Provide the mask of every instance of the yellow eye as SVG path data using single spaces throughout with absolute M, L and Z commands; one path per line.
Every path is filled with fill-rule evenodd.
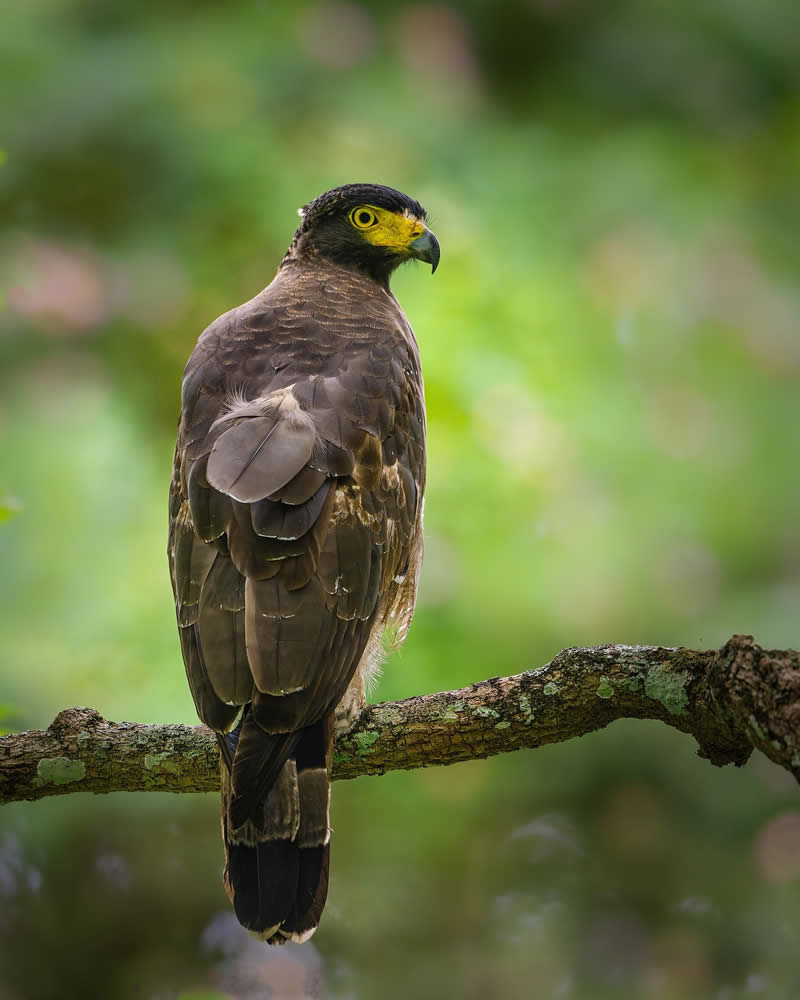
M 364 206 L 360 206 L 353 209 L 350 214 L 349 218 L 351 222 L 357 229 L 364 230 L 374 227 L 378 221 L 376 214 L 372 209 Z

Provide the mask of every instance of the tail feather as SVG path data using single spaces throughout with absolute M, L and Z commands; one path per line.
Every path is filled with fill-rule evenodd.
M 226 858 L 224 883 L 240 923 L 272 944 L 308 939 L 317 926 L 327 897 L 329 860 L 329 770 L 332 730 L 328 718 L 292 735 L 292 741 L 263 734 L 267 741 L 274 741 L 261 756 L 266 769 L 275 772 L 281 749 L 285 752 L 272 785 L 259 799 L 253 795 L 253 788 L 263 788 L 263 777 L 255 766 L 255 738 L 252 733 L 247 746 L 248 764 L 236 771 L 241 741 L 233 757 L 231 772 L 222 764 L 222 827 Z M 247 718 L 241 732 L 246 733 Z
M 286 916 L 286 900 L 295 896 L 299 870 L 299 853 L 290 840 L 273 840 L 254 845 L 234 844 L 228 845 L 226 877 L 237 920 L 245 927 L 267 937 L 277 932 Z
M 233 828 L 243 827 L 249 819 L 259 825 L 260 812 L 269 793 L 276 783 L 286 760 L 290 757 L 300 737 L 301 733 L 269 734 L 259 727 L 251 712 L 244 715 L 238 738 L 231 770 L 231 777 L 233 794 L 230 806 L 230 820 Z
M 323 846 L 300 848 L 297 852 L 299 861 L 298 884 L 294 907 L 279 927 L 278 934 L 286 940 L 303 941 L 312 935 L 319 922 L 326 902 L 328 887 L 330 845 L 327 843 Z

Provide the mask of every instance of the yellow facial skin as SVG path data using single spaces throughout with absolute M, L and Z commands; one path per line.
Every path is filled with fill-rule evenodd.
M 410 244 L 427 230 L 425 225 L 416 218 L 408 214 L 395 212 L 375 206 L 361 205 L 353 209 L 349 215 L 350 222 L 370 244 L 383 247 L 399 252 L 408 251 Z

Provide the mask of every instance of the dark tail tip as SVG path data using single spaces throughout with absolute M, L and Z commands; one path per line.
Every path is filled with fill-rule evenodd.
M 227 844 L 226 883 L 237 918 L 244 927 L 258 934 L 268 936 L 277 930 L 288 914 L 296 897 L 299 869 L 298 849 L 289 840 L 273 840 L 254 845 L 242 844 Z
M 227 862 L 225 874 L 225 883 L 238 920 L 247 929 L 261 936 L 271 944 L 284 944 L 287 940 L 306 941 L 317 927 L 327 898 L 329 866 L 329 845 L 310 848 L 299 848 L 290 840 L 264 842 L 256 845 L 227 844 Z
M 305 941 L 309 938 L 318 925 L 327 899 L 329 872 L 329 843 L 322 846 L 298 849 L 299 861 L 298 883 L 294 906 L 279 928 L 278 933 L 285 940 Z

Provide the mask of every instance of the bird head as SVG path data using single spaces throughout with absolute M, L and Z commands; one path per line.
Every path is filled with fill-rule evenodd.
M 385 285 L 394 269 L 406 260 L 417 259 L 431 264 L 432 272 L 436 270 L 440 254 L 438 241 L 426 226 L 426 212 L 419 203 L 395 189 L 374 184 L 350 184 L 326 192 L 299 210 L 302 220 L 285 260 L 301 261 L 321 257 L 340 265 L 364 272 Z

